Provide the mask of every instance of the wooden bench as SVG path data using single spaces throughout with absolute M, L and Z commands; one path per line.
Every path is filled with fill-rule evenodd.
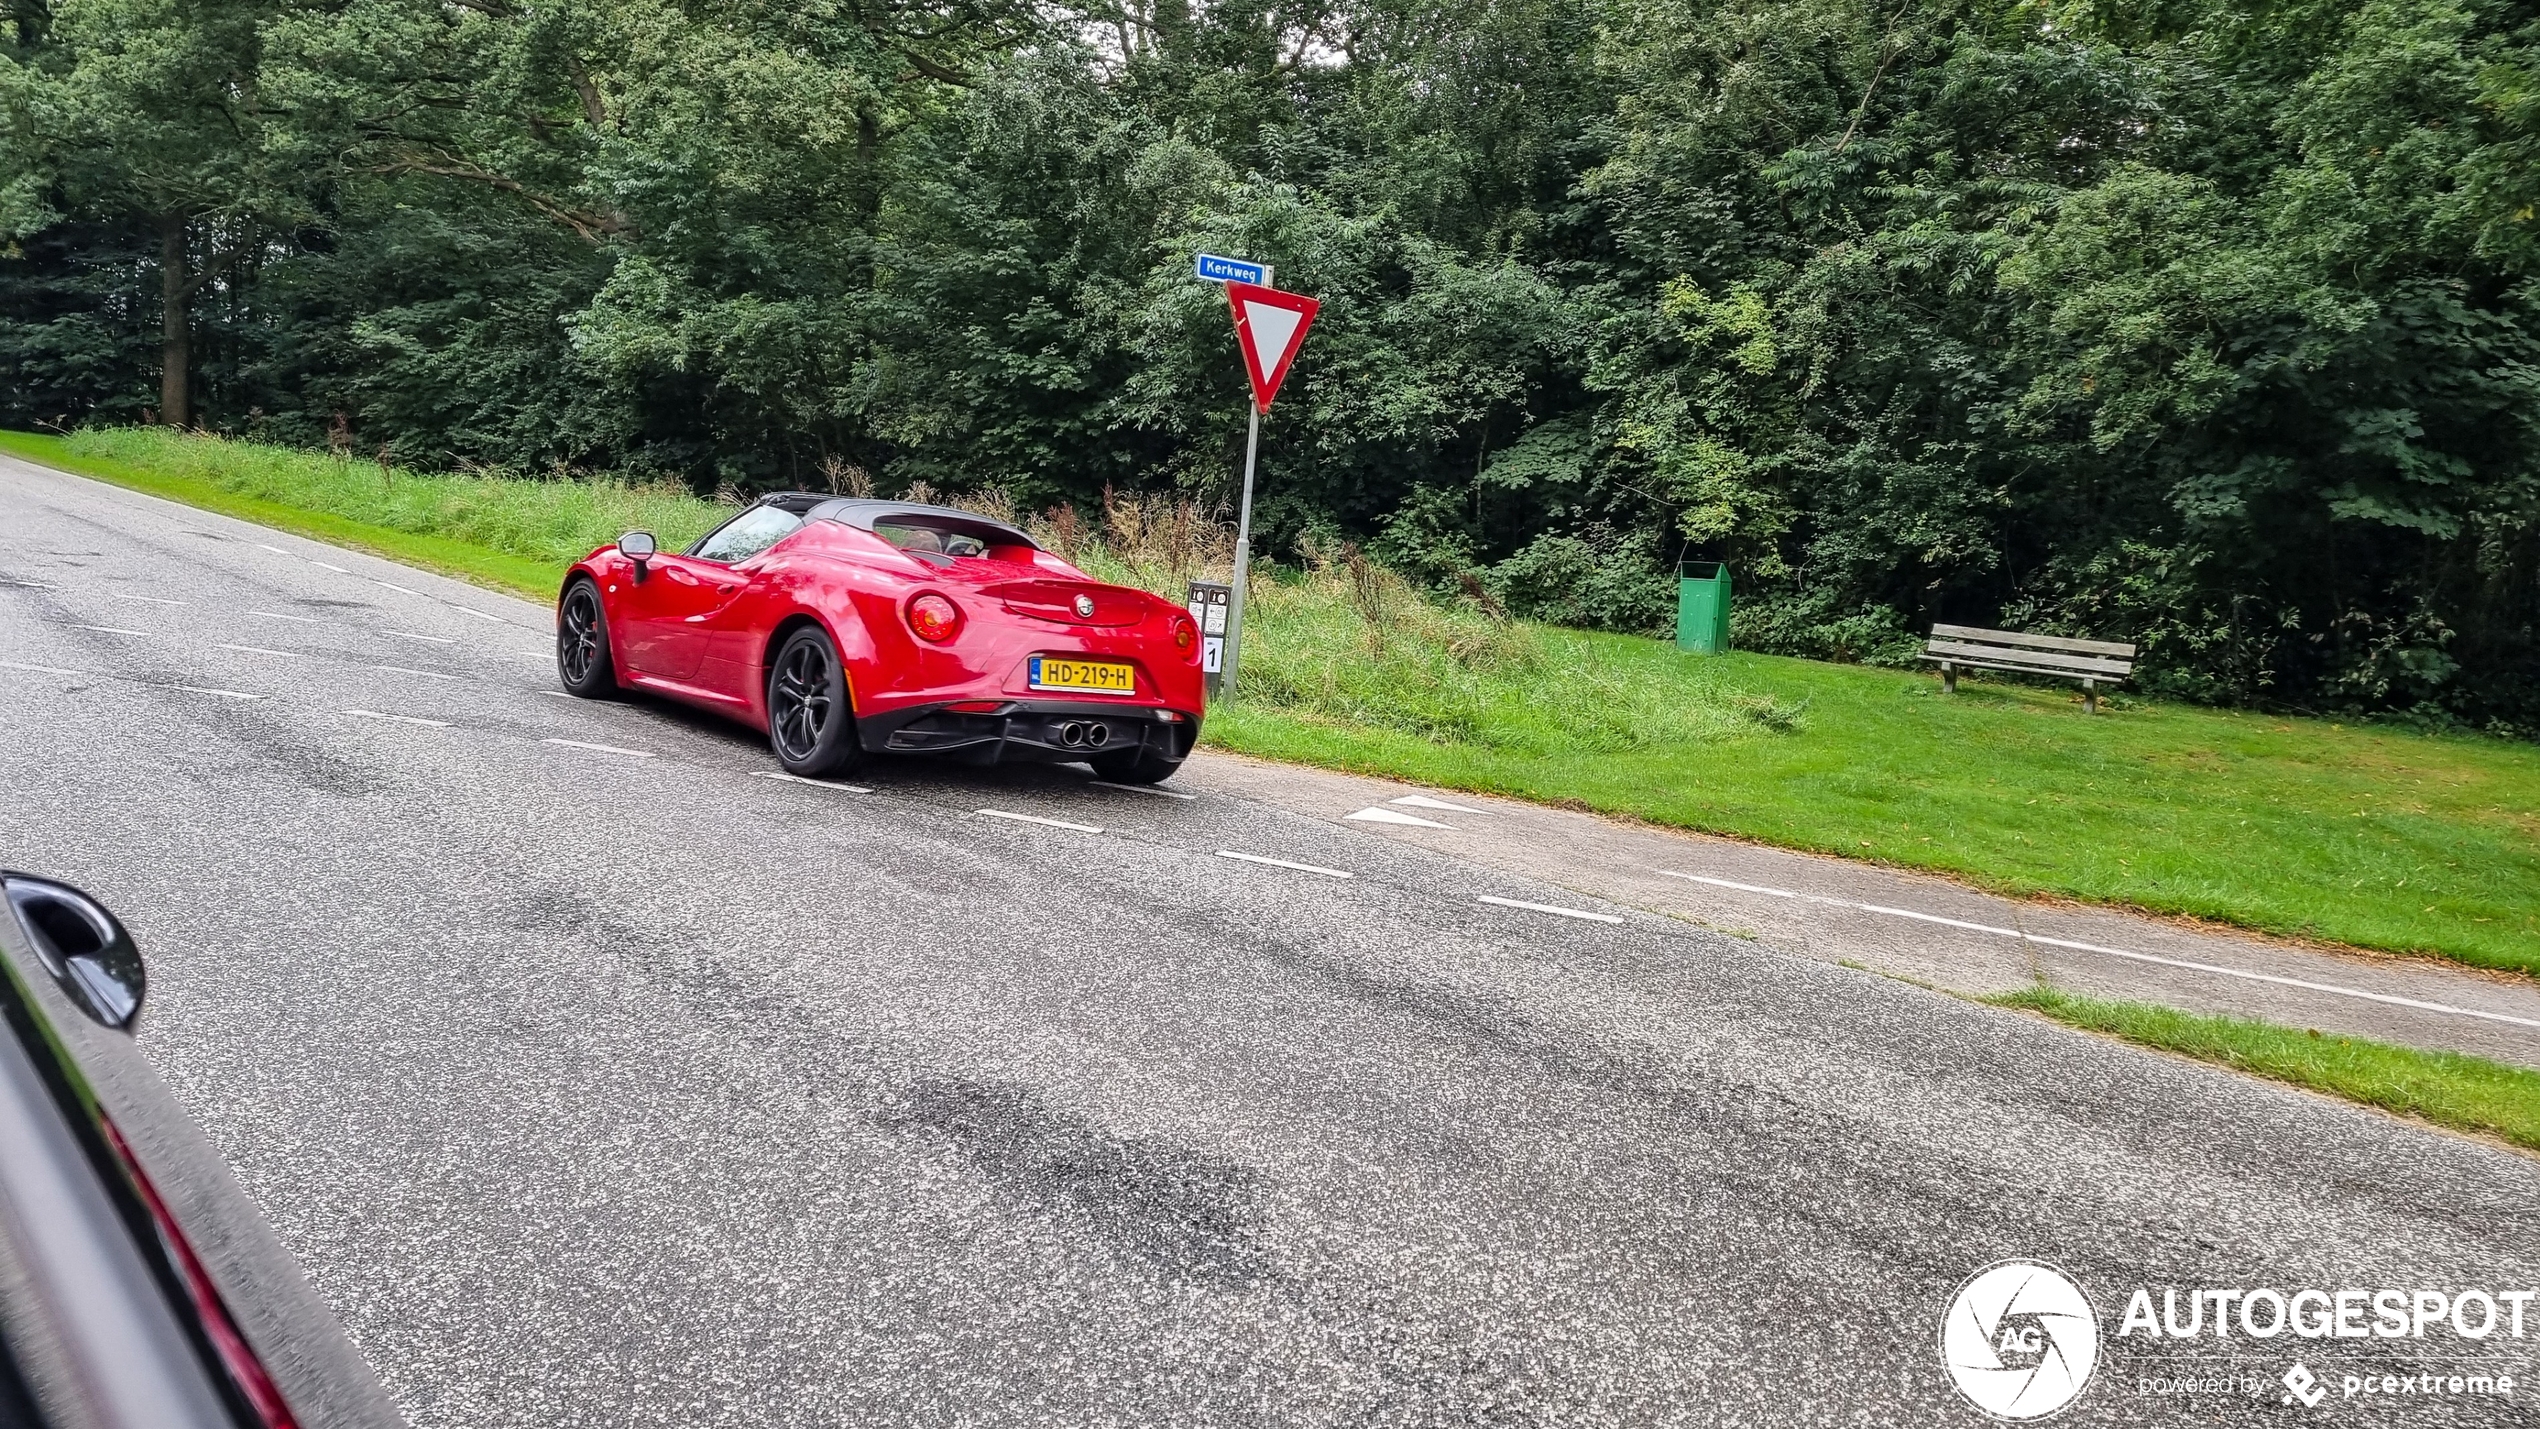
M 2078 679 L 2082 684 L 2086 711 L 2095 715 L 2098 682 L 2120 683 L 2130 675 L 2136 648 L 2134 644 L 2026 634 L 1935 623 L 1923 659 L 1938 662 L 1945 692 L 1954 694 L 1959 668 L 1991 669 Z

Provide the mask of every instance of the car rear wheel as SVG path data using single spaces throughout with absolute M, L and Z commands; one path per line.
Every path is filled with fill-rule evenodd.
M 569 693 L 585 698 L 612 698 L 618 691 L 610 649 L 604 609 L 595 583 L 587 577 L 579 577 L 568 586 L 559 604 L 557 636 L 557 660 L 560 682 Z
M 785 771 L 806 778 L 840 773 L 851 767 L 861 755 L 843 667 L 832 642 L 823 630 L 807 625 L 784 640 L 770 668 L 767 698 L 771 747 Z
M 1136 750 L 1097 756 L 1088 760 L 1099 778 L 1115 783 L 1144 785 L 1158 783 L 1171 777 L 1181 766 L 1183 760 L 1167 757 L 1150 747 L 1142 747 Z

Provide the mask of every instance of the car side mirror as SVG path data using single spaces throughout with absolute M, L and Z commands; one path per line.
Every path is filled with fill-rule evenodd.
M 0 871 L 0 884 L 10 908 L 44 966 L 66 994 L 97 1022 L 117 1029 L 130 1025 L 146 993 L 146 976 L 141 955 L 121 923 L 99 903 L 71 885 L 19 873 Z
M 618 551 L 634 563 L 634 580 L 640 584 L 646 576 L 646 562 L 657 554 L 657 544 L 653 533 L 637 530 L 627 532 L 620 537 L 617 543 Z

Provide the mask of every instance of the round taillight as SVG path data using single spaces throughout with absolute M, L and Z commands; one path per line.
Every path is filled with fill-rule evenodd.
M 907 621 L 913 632 L 921 638 L 930 642 L 940 643 L 951 639 L 957 631 L 961 619 L 959 609 L 947 598 L 939 594 L 928 593 L 917 596 L 907 606 Z
M 1196 641 L 1196 629 L 1189 617 L 1177 615 L 1172 622 L 1172 637 L 1176 648 L 1187 653 L 1192 649 Z

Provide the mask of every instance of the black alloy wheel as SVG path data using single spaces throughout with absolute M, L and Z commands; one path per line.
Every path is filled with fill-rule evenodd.
M 808 626 L 794 632 L 780 647 L 770 669 L 767 697 L 771 746 L 780 764 L 789 772 L 806 778 L 838 773 L 851 766 L 861 753 L 843 668 L 832 642 L 823 630 Z
M 587 576 L 572 581 L 560 602 L 557 632 L 557 663 L 561 683 L 567 691 L 582 698 L 606 698 L 616 695 L 618 688 L 610 652 L 605 614 L 597 587 Z

